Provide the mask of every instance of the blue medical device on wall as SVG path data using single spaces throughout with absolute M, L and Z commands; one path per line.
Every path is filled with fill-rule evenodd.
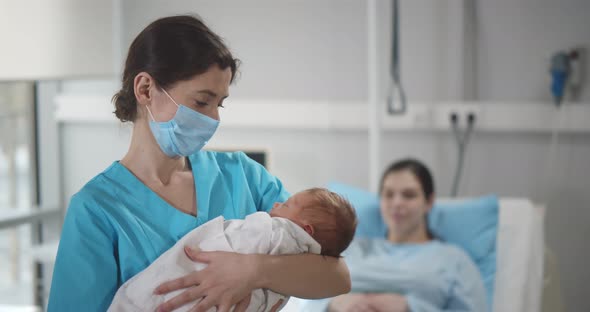
M 551 57 L 550 64 L 550 72 L 552 79 L 551 90 L 556 106 L 560 106 L 565 97 L 569 101 L 575 102 L 579 101 L 582 94 L 582 89 L 584 85 L 584 80 L 587 56 L 587 49 L 583 46 L 578 46 L 566 51 L 558 51 Z
M 550 71 L 552 78 L 551 88 L 551 92 L 553 96 L 555 105 L 560 106 L 564 95 L 569 75 L 571 70 L 570 65 L 570 55 L 565 52 L 561 51 L 554 54 L 551 58 L 551 64 Z

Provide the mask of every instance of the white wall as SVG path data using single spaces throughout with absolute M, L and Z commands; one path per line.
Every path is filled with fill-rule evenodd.
M 114 74 L 117 57 L 114 53 L 115 48 L 119 49 L 118 40 L 113 40 L 117 25 L 113 23 L 116 4 L 116 0 L 102 1 L 74 0 L 54 0 L 50 1 L 28 0 L 13 1 L 9 0 L 0 0 L 0 35 L 2 46 L 0 53 L 0 80 L 25 80 L 58 79 L 65 77 L 88 77 Z
M 197 1 L 181 0 L 173 2 L 150 1 L 148 6 L 144 0 L 123 1 L 124 29 L 124 46 L 128 46 L 141 29 L 154 19 L 169 14 L 195 13 L 201 16 L 211 28 L 225 38 L 236 57 L 242 60 L 242 75 L 232 92 L 232 98 L 263 98 L 364 101 L 367 97 L 367 6 L 365 1 L 351 0 L 298 0 L 276 1 L 271 0 L 237 1 L 226 0 L 216 1 Z M 446 50 L 457 51 L 453 44 L 459 34 L 447 32 L 451 26 L 447 20 L 446 13 L 457 6 L 459 0 L 441 2 L 429 0 L 403 1 L 405 12 L 401 27 L 406 28 L 407 34 L 401 37 L 404 69 L 409 94 L 416 100 L 442 100 L 449 99 L 447 88 L 447 71 L 457 71 L 445 66 L 454 55 Z M 386 1 L 380 1 L 380 14 L 386 17 L 391 13 Z M 384 49 L 389 45 L 389 35 L 384 34 Z M 388 20 L 383 19 L 383 29 L 390 29 Z M 454 37 L 449 43 L 446 37 Z M 382 54 L 387 58 L 389 53 Z
M 548 164 L 550 136 L 545 134 L 503 134 L 475 133 L 470 145 L 460 194 L 465 196 L 496 193 L 502 196 L 529 197 L 538 202 L 544 202 L 548 197 L 546 223 L 547 243 L 559 257 L 564 295 L 570 311 L 586 311 L 585 284 L 590 277 L 588 269 L 587 240 L 589 228 L 586 221 L 590 219 L 590 196 L 587 179 L 590 174 L 590 168 L 587 164 L 590 154 L 590 137 L 583 135 L 569 135 L 560 137 L 551 175 L 546 174 Z M 340 131 L 248 129 L 221 128 L 210 145 L 219 148 L 262 148 L 270 151 L 270 165 L 272 172 L 281 178 L 287 188 L 293 192 L 312 186 L 324 185 L 332 180 L 368 188 L 367 172 L 368 166 L 366 131 Z M 130 130 L 125 126 L 99 124 L 67 124 L 62 127 L 64 142 L 64 157 L 67 194 L 71 194 L 98 172 L 102 171 L 126 151 Z M 447 133 L 403 133 L 390 132 L 383 136 L 382 168 L 391 160 L 412 156 L 423 160 L 433 171 L 438 194 L 448 196 L 455 163 L 455 152 L 453 138 Z M 105 142 L 87 146 L 86 142 Z
M 252 100 L 265 99 L 310 100 L 367 102 L 366 2 L 353 0 L 293 1 L 177 1 L 171 2 L 127 0 L 122 2 L 124 47 L 152 19 L 169 14 L 197 12 L 226 40 L 238 58 L 244 62 L 241 78 L 233 89 L 227 109 L 231 109 L 231 98 Z M 589 311 L 586 282 L 590 279 L 590 253 L 585 239 L 590 233 L 590 191 L 587 178 L 590 174 L 590 137 L 586 134 L 560 135 L 555 153 L 551 154 L 549 133 L 516 133 L 476 132 L 470 144 L 461 189 L 462 196 L 496 192 L 502 196 L 529 197 L 548 206 L 546 225 L 547 242 L 559 258 L 565 300 L 570 311 Z M 557 49 L 579 44 L 590 45 L 590 20 L 585 17 L 590 10 L 589 2 L 581 0 L 559 1 L 477 1 L 479 20 L 477 93 L 482 100 L 517 101 L 539 101 L 538 105 L 549 105 L 547 65 L 550 55 Z M 368 140 L 366 131 L 339 131 L 248 128 L 244 130 L 223 125 L 211 143 L 211 147 L 262 147 L 271 150 L 271 169 L 293 191 L 335 180 L 368 188 Z M 462 36 L 456 33 L 459 14 L 454 9 L 462 2 L 420 1 L 402 1 L 402 74 L 410 101 L 440 101 L 460 99 L 462 92 Z M 61 130 L 64 161 L 65 193 L 72 194 L 87 180 L 124 154 L 129 137 L 129 128 L 111 123 L 74 123 L 63 123 Z M 433 170 L 440 196 L 448 194 L 455 164 L 455 148 L 451 133 L 389 131 L 384 133 L 380 169 L 391 160 L 406 156 L 422 158 Z M 118 86 L 115 81 L 96 82 L 66 82 L 62 89 L 67 93 L 110 93 Z M 388 57 L 388 3 L 380 2 L 382 48 L 379 57 L 385 63 Z M 388 64 L 383 64 L 380 88 L 385 91 Z M 590 102 L 588 86 L 586 81 L 585 101 Z
M 169 2 L 151 1 L 146 5 L 144 0 L 123 1 L 125 47 L 129 45 L 133 38 L 151 21 L 162 16 L 176 14 L 199 14 L 208 25 L 225 39 L 237 58 L 243 61 L 241 77 L 232 92 L 231 97 L 313 99 L 325 99 L 334 100 L 366 98 L 367 90 L 364 80 L 366 73 L 366 23 L 364 18 L 365 4 L 361 1 L 348 0 L 300 1 L 291 0 L 283 1 L 264 0 L 248 1 L 197 1 L 187 0 L 175 1 L 173 6 Z
M 590 10 L 590 2 L 583 0 L 552 1 L 548 0 L 500 0 L 496 1 L 478 1 L 478 73 L 477 94 L 481 100 L 506 101 L 516 100 L 550 102 L 552 98 L 548 87 L 551 81 L 548 73 L 549 61 L 552 54 L 559 50 L 565 50 L 578 46 L 590 49 L 590 21 L 588 17 Z M 586 223 L 590 218 L 590 186 L 587 176 L 590 166 L 589 137 L 579 137 L 569 137 L 562 140 L 560 154 L 552 173 L 533 176 L 533 172 L 544 172 L 546 164 L 536 159 L 547 153 L 548 137 L 522 138 L 513 146 L 526 153 L 513 153 L 521 157 L 530 154 L 531 161 L 522 162 L 522 169 L 515 165 L 513 170 L 505 172 L 506 183 L 487 181 L 500 187 L 521 190 L 526 194 L 535 194 L 535 199 L 547 201 L 548 209 L 546 224 L 547 243 L 557 254 L 562 277 L 564 300 L 569 311 L 590 311 L 590 303 L 587 299 L 588 291 L 587 282 L 590 278 L 590 269 L 586 266 L 590 261 L 590 250 L 584 240 L 590 233 L 590 226 Z M 585 66 L 586 75 L 581 100 L 586 103 L 590 102 L 590 61 Z M 490 172 L 497 173 L 496 169 L 488 170 L 483 167 L 471 167 L 470 171 L 478 171 L 480 177 L 486 177 Z M 495 138 L 497 143 L 515 139 L 511 137 Z M 532 179 L 527 181 L 523 176 L 522 172 L 530 172 L 526 176 Z M 543 184 L 552 186 L 550 190 L 541 188 Z M 490 147 L 490 151 L 497 153 L 498 149 Z
M 567 50 L 577 46 L 582 46 L 590 53 L 590 23 L 588 19 L 590 12 L 590 2 L 585 0 L 564 0 L 560 1 L 544 0 L 496 0 L 494 1 L 476 1 L 479 8 L 479 29 L 478 48 L 479 54 L 478 71 L 478 93 L 481 100 L 520 100 L 549 102 L 551 98 L 549 91 L 550 77 L 548 72 L 550 56 L 560 50 Z M 590 103 L 590 80 L 587 76 L 581 100 Z M 586 74 L 590 73 L 590 62 L 586 62 Z

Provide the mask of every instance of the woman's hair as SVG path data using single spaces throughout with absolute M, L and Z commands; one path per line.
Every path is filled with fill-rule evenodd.
M 161 18 L 148 25 L 134 40 L 129 48 L 122 79 L 122 89 L 113 96 L 112 101 L 115 106 L 115 114 L 122 122 L 135 121 L 137 113 L 137 104 L 134 92 L 134 78 L 141 72 L 145 72 L 151 75 L 159 86 L 164 89 L 179 81 L 188 80 L 207 71 L 211 65 L 217 64 L 221 69 L 230 68 L 232 73 L 231 82 L 233 82 L 240 61 L 235 59 L 221 38 L 214 33 L 196 16 L 181 15 Z
M 396 172 L 407 170 L 411 172 L 418 180 L 422 188 L 426 200 L 431 200 L 435 190 L 433 181 L 432 176 L 428 168 L 424 164 L 419 161 L 415 159 L 403 159 L 392 164 L 385 170 L 381 178 L 380 183 L 379 192 L 382 193 L 383 191 L 384 181 L 389 174 Z

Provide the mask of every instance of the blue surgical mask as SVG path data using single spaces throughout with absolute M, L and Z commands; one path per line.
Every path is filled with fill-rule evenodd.
M 163 91 L 178 108 L 176 114 L 170 121 L 164 122 L 156 122 L 148 106 L 146 107 L 152 120 L 149 122 L 150 128 L 154 136 L 162 151 L 168 156 L 173 158 L 181 156 L 184 157 L 191 155 L 201 150 L 211 138 L 219 125 L 219 121 L 202 114 L 183 105 L 179 105 L 164 89 Z

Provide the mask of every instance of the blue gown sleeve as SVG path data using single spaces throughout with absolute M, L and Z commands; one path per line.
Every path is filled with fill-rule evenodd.
M 444 310 L 437 307 L 433 305 L 429 302 L 418 297 L 410 294 L 405 296 L 410 311 L 415 312 L 435 312 L 450 311 L 448 310 Z
M 480 272 L 475 265 L 467 255 L 463 253 L 461 253 L 458 258 L 457 272 L 455 272 L 456 280 L 451 290 L 451 296 L 447 308 L 448 311 L 487 311 L 488 307 L 486 299 L 486 294 Z
M 433 306 L 428 302 L 418 297 L 411 294 L 406 296 L 411 312 L 437 312 L 441 311 L 448 312 L 471 312 L 488 311 L 485 289 L 479 271 L 467 255 L 462 252 L 458 252 L 452 256 L 456 258 L 449 273 L 452 281 L 449 298 L 445 307 L 441 309 Z
M 372 241 L 365 239 L 355 239 L 343 254 L 344 259 L 348 266 L 352 282 L 352 287 L 351 292 L 356 293 L 380 293 L 387 292 L 403 294 L 409 289 L 414 289 L 421 286 L 416 284 L 416 272 L 412 272 L 400 268 L 392 264 L 392 258 L 388 256 L 380 257 L 365 257 L 372 253 L 371 248 Z
M 263 166 L 251 159 L 241 151 L 239 154 L 249 186 L 255 198 L 257 211 L 270 211 L 270 210 L 275 202 L 283 202 L 287 200 L 290 195 L 284 188 L 281 181 L 276 177 L 270 174 Z
M 65 219 L 55 263 L 48 305 L 48 312 L 77 311 L 106 311 L 111 303 L 118 286 L 118 269 L 115 245 L 115 234 L 110 224 L 99 207 L 93 205 L 94 201 L 83 194 L 78 193 L 72 197 Z

